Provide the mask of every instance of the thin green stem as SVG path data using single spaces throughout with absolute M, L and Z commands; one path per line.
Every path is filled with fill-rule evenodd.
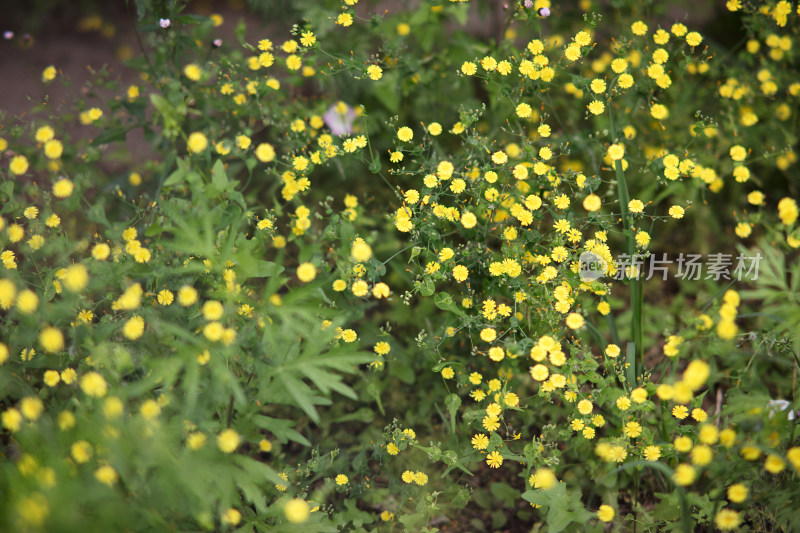
M 630 341 L 634 344 L 635 356 L 629 363 L 633 366 L 632 372 L 625 374 L 633 377 L 633 382 L 628 385 L 635 387 L 640 373 L 643 354 L 642 337 L 643 293 L 643 279 L 638 271 L 635 280 L 629 282 L 630 301 L 632 315 Z M 621 160 L 616 160 L 614 164 L 620 208 L 627 253 L 631 262 L 635 264 L 633 260 L 636 254 L 636 248 L 628 205 L 630 198 Z M 619 138 L 612 105 L 610 101 L 608 107 L 612 142 Z
M 231 427 L 232 421 L 234 401 L 234 396 L 232 393 L 230 396 L 226 420 L 226 427 L 229 428 Z
M 143 44 L 140 34 L 138 30 L 136 18 L 131 16 L 132 25 L 138 46 L 149 68 L 149 72 L 155 79 L 155 69 L 151 61 L 146 49 Z
M 637 467 L 634 472 L 635 475 L 634 480 L 634 492 L 632 500 L 633 524 L 633 533 L 637 533 L 637 520 L 636 513 L 637 515 L 638 495 L 640 479 L 640 471 Z
M 634 374 L 637 383 L 642 372 L 643 352 L 643 329 L 642 325 L 643 319 L 643 283 L 644 279 L 641 273 L 637 273 L 637 279 L 633 281 L 631 287 L 632 291 L 631 298 L 633 305 L 632 330 L 632 336 L 636 349 L 636 366 Z
M 800 368 L 800 355 L 793 351 L 792 354 L 796 365 L 793 371 L 792 401 L 790 409 L 795 410 L 797 405 L 796 388 L 795 383 L 796 385 L 797 373 Z M 792 428 L 789 441 L 789 446 L 793 446 L 794 440 L 795 430 L 797 425 L 796 423 L 792 424 Z

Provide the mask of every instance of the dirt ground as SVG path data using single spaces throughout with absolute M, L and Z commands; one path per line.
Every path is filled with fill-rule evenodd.
M 116 5 L 110 3 L 102 5 L 105 12 L 89 15 L 74 9 L 61 14 L 64 18 L 43 20 L 28 34 L 0 25 L 0 135 L 34 110 L 41 121 L 47 121 L 50 116 L 66 112 L 74 113 L 75 107 L 92 76 L 92 71 L 107 67 L 112 78 L 120 79 L 123 88 L 134 83 L 143 86 L 138 73 L 124 64 L 125 59 L 140 55 L 140 49 L 134 29 L 135 15 L 125 9 L 123 1 Z M 193 2 L 185 12 L 195 14 L 221 14 L 224 22 L 215 34 L 227 42 L 233 42 L 236 24 L 244 17 L 248 28 L 246 37 L 250 42 L 270 34 L 270 28 L 263 25 L 259 18 L 247 12 L 243 2 L 236 0 L 214 3 L 206 1 Z M 117 164 L 146 159 L 151 150 L 139 129 L 128 133 L 126 140 L 128 156 L 122 155 Z M 53 64 L 58 69 L 58 78 L 50 83 L 42 82 L 42 70 Z M 85 136 L 87 131 L 76 121 L 72 127 L 66 126 L 70 135 Z M 100 101 L 89 99 L 86 104 L 105 108 Z M 104 161 L 103 166 L 109 171 L 118 166 Z M 14 37 L 8 38 L 8 31 L 14 31 Z
M 98 19 L 105 28 L 105 36 L 97 29 L 81 29 L 72 20 L 63 25 L 49 24 L 38 32 L 27 35 L 16 32 L 13 38 L 0 40 L 0 109 L 11 115 L 17 115 L 25 112 L 33 105 L 44 102 L 49 93 L 51 104 L 64 101 L 68 95 L 78 90 L 91 77 L 89 67 L 98 68 L 106 64 L 122 75 L 126 81 L 134 81 L 137 76 L 123 67 L 119 58 L 121 53 L 132 53 L 136 44 L 131 25 L 118 26 L 102 19 Z M 44 84 L 41 79 L 42 72 L 48 65 L 54 65 L 69 82 L 70 87 L 64 87 L 58 82 Z M 0 31 L 15 31 L 9 28 L 0 28 Z
M 105 7 L 105 12 L 94 15 L 68 14 L 62 19 L 42 21 L 32 33 L 26 34 L 12 27 L 4 27 L 0 21 L 0 111 L 13 116 L 27 112 L 32 106 L 47 101 L 49 94 L 49 106 L 55 107 L 64 102 L 70 102 L 91 77 L 91 69 L 98 69 L 105 65 L 126 85 L 139 82 L 138 74 L 124 65 L 123 60 L 140 54 L 133 26 L 136 17 L 125 10 L 123 1 L 117 6 Z M 248 22 L 248 37 L 257 38 L 265 31 L 258 19 L 245 11 L 243 1 L 216 2 L 192 2 L 187 12 L 197 14 L 220 13 L 225 23 L 218 29 L 219 37 L 233 40 L 233 30 L 242 17 Z M 41 81 L 42 70 L 53 64 L 59 72 L 59 80 L 46 84 Z M 14 38 L 6 38 L 2 32 L 14 31 Z

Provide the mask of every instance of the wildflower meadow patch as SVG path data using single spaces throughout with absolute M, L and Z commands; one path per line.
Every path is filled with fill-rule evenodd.
M 661 2 L 439 1 L 388 3 L 353 0 L 255 3 L 239 16 L 197 12 L 192 2 L 130 1 L 139 49 L 124 61 L 139 81 L 123 84 L 109 68 L 95 69 L 91 83 L 59 105 L 33 101 L 26 113 L 0 115 L 0 531 L 414 531 L 798 531 L 799 502 L 800 241 L 797 151 L 800 84 L 797 2 L 730 0 L 710 6 L 728 32 L 708 33 Z M 39 74 L 45 90 L 70 84 L 56 62 Z M 3 37 L 10 48 L 23 39 L 9 30 Z

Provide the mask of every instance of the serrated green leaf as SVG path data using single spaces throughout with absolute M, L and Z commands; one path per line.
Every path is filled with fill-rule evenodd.
M 275 484 L 284 484 L 287 482 L 281 478 L 278 473 L 266 464 L 244 455 L 236 454 L 233 457 L 233 461 L 241 467 L 244 474 L 239 474 L 246 478 L 250 478 L 253 482 L 258 483 L 269 482 Z
M 257 511 L 262 512 L 266 512 L 267 508 L 266 503 L 266 498 L 263 490 L 247 479 L 240 476 L 236 477 L 236 485 L 240 488 L 245 499 L 254 505 Z
M 294 429 L 295 421 L 274 418 L 263 415 L 255 415 L 252 419 L 255 424 L 271 433 L 283 443 L 290 441 L 290 440 L 306 446 L 312 446 L 309 440 Z
M 280 382 L 282 386 L 290 395 L 295 401 L 297 406 L 301 408 L 315 423 L 319 423 L 320 419 L 313 400 L 314 396 L 313 392 L 310 387 L 300 380 L 290 376 L 284 376 Z

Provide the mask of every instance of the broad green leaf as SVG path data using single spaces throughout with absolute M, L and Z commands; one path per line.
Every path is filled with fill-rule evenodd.
M 566 486 L 562 481 L 550 489 L 546 490 L 540 489 L 531 489 L 525 492 L 521 496 L 525 500 L 538 505 L 549 506 L 554 501 L 566 501 L 567 496 L 566 491 Z
M 456 394 L 449 394 L 445 400 L 445 404 L 449 413 L 450 417 L 450 428 L 455 435 L 456 431 L 456 415 L 459 407 L 461 406 L 462 402 L 461 398 Z
M 169 130 L 174 129 L 179 129 L 180 117 L 177 111 L 168 100 L 159 94 L 154 93 L 150 95 L 150 101 L 160 114 L 164 122 L 165 129 Z
M 435 306 L 443 310 L 449 311 L 463 318 L 468 318 L 468 315 L 453 302 L 452 297 L 449 293 L 441 292 L 436 295 L 434 299 Z
M 374 92 L 375 96 L 384 106 L 389 113 L 393 114 L 398 112 L 400 100 L 400 92 L 398 89 L 398 75 L 396 71 L 385 72 L 380 81 L 374 85 Z
M 435 291 L 435 285 L 432 279 L 427 278 L 423 281 L 418 283 L 418 287 L 421 295 L 428 297 L 432 295 Z
M 111 225 L 108 220 L 105 213 L 105 205 L 101 199 L 100 203 L 93 204 L 88 210 L 87 215 L 90 220 L 103 226 L 109 228 Z
M 226 173 L 224 164 L 220 158 L 214 164 L 212 168 L 212 184 L 220 191 L 224 191 L 228 189 L 230 185 L 230 182 L 228 178 Z

